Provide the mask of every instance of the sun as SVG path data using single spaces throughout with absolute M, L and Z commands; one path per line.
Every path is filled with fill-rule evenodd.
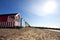
M 46 15 L 50 14 L 54 14 L 57 7 L 57 3 L 54 1 L 47 1 L 43 6 L 42 10 Z

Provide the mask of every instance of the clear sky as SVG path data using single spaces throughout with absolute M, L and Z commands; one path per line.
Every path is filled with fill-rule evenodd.
M 39 26 L 43 27 L 41 26 L 46 27 L 53 27 L 58 28 L 59 27 L 60 29 L 60 0 L 0 0 L 0 14 L 3 13 L 3 14 L 6 13 L 17 13 L 17 12 L 21 14 L 24 19 L 32 26 Z

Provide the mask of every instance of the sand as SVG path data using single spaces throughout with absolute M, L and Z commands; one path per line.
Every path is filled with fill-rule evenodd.
M 14 29 L 8 28 L 4 28 L 6 29 L 0 28 L 0 40 L 60 40 L 60 32 L 54 31 L 44 29 L 32 28 L 27 28 L 29 27 L 25 28 L 16 29 L 12 28 Z

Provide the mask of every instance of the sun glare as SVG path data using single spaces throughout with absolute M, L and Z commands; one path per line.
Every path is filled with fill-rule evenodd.
M 55 1 L 48 1 L 38 4 L 36 3 L 32 5 L 31 4 L 30 10 L 31 8 L 31 12 L 39 16 L 46 16 L 51 14 L 55 14 L 56 12 L 57 6 L 57 2 Z
M 57 3 L 54 1 L 47 1 L 43 6 L 43 10 L 42 10 L 45 14 L 46 12 L 46 15 L 50 14 L 54 14 L 57 7 Z

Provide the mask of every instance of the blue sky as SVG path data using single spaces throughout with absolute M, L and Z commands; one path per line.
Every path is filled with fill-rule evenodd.
M 58 28 L 59 27 L 60 29 L 60 0 L 0 0 L 0 14 L 3 13 L 3 14 L 6 13 L 16 13 L 16 12 L 20 13 L 25 20 L 32 26 L 39 26 L 43 27 L 41 26 L 46 27 L 53 27 Z

